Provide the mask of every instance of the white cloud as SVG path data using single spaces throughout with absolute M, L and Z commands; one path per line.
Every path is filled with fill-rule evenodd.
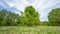
M 54 6 L 60 2 L 57 0 L 38 0 L 34 3 L 33 4 L 37 10 L 38 10 L 41 15 L 41 17 L 47 17 L 48 15 L 48 14 L 53 7 L 56 8 Z M 48 11 L 45 10 L 46 8 Z M 49 9 L 47 9 L 47 8 L 48 8 Z
M 7 2 L 7 3 L 10 7 L 14 7 L 16 5 L 12 2 Z
M 10 7 L 14 7 L 18 9 L 19 10 L 23 11 L 25 7 L 29 4 L 26 0 L 4 0 L 4 2 L 6 2 Z

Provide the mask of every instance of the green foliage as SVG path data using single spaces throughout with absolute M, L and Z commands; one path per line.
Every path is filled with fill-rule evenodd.
M 32 26 L 36 25 L 40 25 L 39 15 L 37 11 L 36 13 L 36 10 L 31 6 L 27 6 L 29 7 L 26 7 L 23 13 L 22 14 L 21 16 L 20 14 L 20 23 L 24 24 L 22 25 Z
M 60 24 L 60 8 L 55 8 L 57 9 L 54 9 L 49 13 L 48 18 L 50 23 L 48 24 L 54 26 L 59 26 Z
M 0 10 L 0 26 L 13 26 L 17 25 L 26 26 L 31 26 L 40 25 L 39 15 L 37 11 L 31 6 L 29 6 L 25 8 L 24 12 L 21 12 L 21 15 L 15 13 L 10 11 L 8 11 L 4 9 Z
M 0 11 L 0 25 L 2 26 L 6 25 L 5 26 L 9 25 L 7 26 L 11 25 L 9 26 L 13 25 L 17 25 L 18 24 L 19 16 L 19 15 L 14 13 L 10 11 L 8 11 L 4 9 L 3 9 L 1 10 Z
M 41 21 L 41 26 L 49 26 L 49 22 L 47 21 L 43 21 L 42 23 Z
M 53 9 L 48 15 L 48 19 L 49 21 L 40 22 L 39 15 L 39 13 L 35 10 L 36 9 L 31 6 L 27 6 L 24 11 L 25 12 L 21 12 L 21 15 L 15 13 L 11 11 L 8 11 L 4 9 L 0 10 L 0 26 L 35 26 L 39 25 L 44 26 L 60 26 L 60 8 Z
M 39 15 L 37 11 L 36 13 L 36 10 L 31 6 L 29 6 L 25 8 L 24 12 L 21 12 L 21 13 L 20 17 L 19 14 L 13 13 L 15 12 L 8 11 L 4 9 L 0 10 L 0 26 L 13 26 L 18 25 L 27 26 L 31 26 L 40 25 Z

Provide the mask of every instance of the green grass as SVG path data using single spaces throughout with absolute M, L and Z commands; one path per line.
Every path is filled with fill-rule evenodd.
M 20 26 L 0 26 L 0 34 L 60 34 L 60 27 L 56 26 L 40 26 L 32 27 Z

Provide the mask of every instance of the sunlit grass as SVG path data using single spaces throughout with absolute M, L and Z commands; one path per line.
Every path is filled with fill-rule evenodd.
M 56 26 L 40 26 L 32 27 L 20 26 L 0 26 L 0 34 L 60 34 L 60 27 Z

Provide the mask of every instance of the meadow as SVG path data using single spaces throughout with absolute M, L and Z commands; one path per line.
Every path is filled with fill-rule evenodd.
M 31 27 L 23 26 L 0 26 L 0 34 L 60 34 L 60 27 L 58 26 L 35 26 Z

